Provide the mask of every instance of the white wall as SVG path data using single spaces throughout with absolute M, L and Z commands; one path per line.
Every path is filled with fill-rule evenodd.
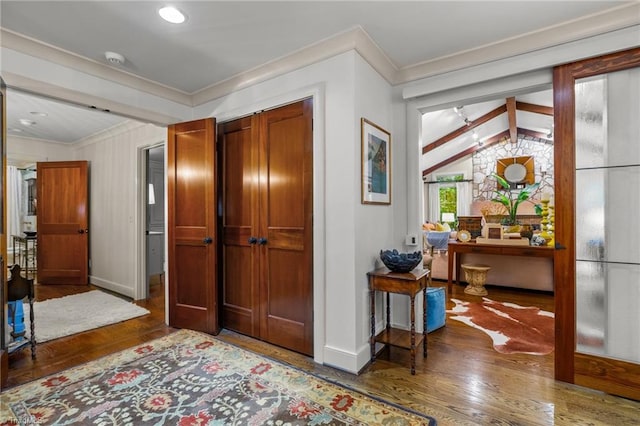
M 353 156 L 353 167 L 355 172 L 352 177 L 355 195 L 349 200 L 355 211 L 355 238 L 354 269 L 356 284 L 351 312 L 357 325 L 356 338 L 360 367 L 370 360 L 369 338 L 370 334 L 369 294 L 367 272 L 382 266 L 379 256 L 380 249 L 403 249 L 406 218 L 406 208 L 404 190 L 406 180 L 404 139 L 398 136 L 395 131 L 392 100 L 392 90 L 389 84 L 358 55 L 355 55 L 355 108 L 352 120 L 354 129 L 354 141 L 349 154 Z M 390 169 L 391 177 L 391 205 L 361 204 L 361 166 L 362 156 L 361 121 L 363 117 L 391 133 L 390 151 L 391 159 Z M 377 298 L 377 320 L 378 330 L 382 328 L 382 293 Z M 327 326 L 340 327 L 339 321 Z M 397 215 L 401 223 L 397 223 Z
M 139 151 L 142 147 L 154 145 L 166 141 L 166 129 L 155 125 L 132 122 L 125 123 L 102 134 L 90 137 L 74 146 L 74 160 L 89 160 L 90 192 L 90 272 L 90 283 L 130 297 L 135 297 L 136 282 L 138 270 L 138 237 L 144 233 L 144 224 L 139 222 L 138 201 L 143 196 L 139 191 L 138 173 Z
M 73 155 L 71 145 L 61 143 L 30 138 L 17 137 L 9 135 L 7 138 L 6 150 L 7 162 L 20 167 L 46 161 L 66 161 L 71 159 Z

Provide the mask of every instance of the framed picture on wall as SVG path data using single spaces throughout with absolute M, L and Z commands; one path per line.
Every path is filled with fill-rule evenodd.
M 362 192 L 362 204 L 391 204 L 391 137 L 390 133 L 379 126 L 364 118 L 361 118 L 362 158 L 362 174 L 361 178 Z

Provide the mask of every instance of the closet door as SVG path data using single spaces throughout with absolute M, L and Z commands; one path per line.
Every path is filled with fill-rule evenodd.
M 259 183 L 258 178 L 258 151 L 257 114 L 219 125 L 219 144 L 221 148 L 222 170 L 221 176 L 222 196 L 222 291 L 222 322 L 224 327 L 255 337 L 259 337 L 259 265 L 257 239 L 259 235 L 258 222 L 259 213 L 258 198 Z
M 309 355 L 313 353 L 312 217 L 313 175 L 312 162 L 312 99 L 299 102 L 260 114 L 260 189 L 259 193 L 260 215 L 260 237 L 258 244 L 262 261 L 260 265 L 261 299 L 260 319 L 261 335 L 264 340 Z
M 218 323 L 217 296 L 216 231 L 215 119 L 204 119 L 168 126 L 167 155 L 168 251 L 169 271 L 169 325 L 180 328 L 187 328 L 215 334 L 219 331 Z
M 222 164 L 222 208 L 221 227 L 223 235 L 221 249 L 223 270 L 222 275 L 222 319 L 224 327 L 309 355 L 313 353 L 312 216 L 312 100 L 307 100 L 223 124 L 219 128 Z

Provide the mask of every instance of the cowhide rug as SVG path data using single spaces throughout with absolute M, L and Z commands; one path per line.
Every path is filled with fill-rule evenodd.
M 447 311 L 450 319 L 456 320 L 483 331 L 492 338 L 495 350 L 503 354 L 522 353 L 541 355 L 546 355 L 554 350 L 554 314 L 535 307 L 523 307 L 516 304 L 497 302 L 484 297 L 482 302 L 466 302 L 455 299 L 450 299 L 456 304 L 453 309 Z

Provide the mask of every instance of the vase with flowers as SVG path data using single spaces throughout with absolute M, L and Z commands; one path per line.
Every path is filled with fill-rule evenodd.
M 492 201 L 502 204 L 505 208 L 507 212 L 507 217 L 503 222 L 504 225 L 517 225 L 517 215 L 518 207 L 524 202 L 529 200 L 532 195 L 539 188 L 539 183 L 528 185 L 524 188 L 520 189 L 512 189 L 510 184 L 502 177 L 494 173 L 490 175 L 498 182 L 500 188 L 496 192 Z M 538 211 L 538 206 L 536 206 L 536 211 Z

